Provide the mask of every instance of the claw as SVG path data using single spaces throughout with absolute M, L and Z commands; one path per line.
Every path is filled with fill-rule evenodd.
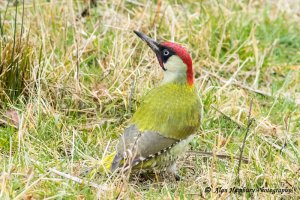
M 180 181 L 181 180 L 181 176 L 177 174 L 174 174 L 175 179 L 176 181 Z

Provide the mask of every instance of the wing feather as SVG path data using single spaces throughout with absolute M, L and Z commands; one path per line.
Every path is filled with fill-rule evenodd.
M 149 158 L 153 157 L 167 149 L 171 147 L 180 141 L 175 139 L 170 138 L 166 138 L 157 132 L 151 131 L 145 131 L 141 133 L 134 124 L 125 129 L 124 134 L 120 138 L 119 142 L 116 149 L 117 153 L 112 163 L 111 170 L 114 171 L 120 166 L 121 161 L 125 158 L 130 160 L 130 165 L 133 166 Z

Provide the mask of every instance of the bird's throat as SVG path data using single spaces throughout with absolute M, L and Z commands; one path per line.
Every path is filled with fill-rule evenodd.
M 164 66 L 166 70 L 162 73 L 164 73 L 164 78 L 162 82 L 162 84 L 171 83 L 187 83 L 187 68 L 186 64 L 177 56 L 175 55 L 171 57 L 170 57 L 166 63 L 165 62 Z
M 162 83 L 162 84 L 171 83 L 186 83 L 187 81 L 186 77 L 186 73 L 182 73 L 172 72 L 167 70 L 165 71 L 164 72 L 164 77 Z

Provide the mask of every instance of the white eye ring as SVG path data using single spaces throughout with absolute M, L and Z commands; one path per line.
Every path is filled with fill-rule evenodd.
M 169 55 L 169 51 L 166 49 L 163 50 L 163 55 L 166 56 L 168 56 Z

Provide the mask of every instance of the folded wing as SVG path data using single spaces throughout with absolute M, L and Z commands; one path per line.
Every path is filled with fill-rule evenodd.
M 112 163 L 111 171 L 115 171 L 120 165 L 122 160 L 128 159 L 129 163 L 126 165 L 134 166 L 141 162 L 158 155 L 167 150 L 179 142 L 180 140 L 173 139 L 171 138 L 167 138 L 163 136 L 157 132 L 152 131 L 148 131 L 140 132 L 134 124 L 125 129 L 124 134 L 121 136 L 116 150 L 117 152 Z

